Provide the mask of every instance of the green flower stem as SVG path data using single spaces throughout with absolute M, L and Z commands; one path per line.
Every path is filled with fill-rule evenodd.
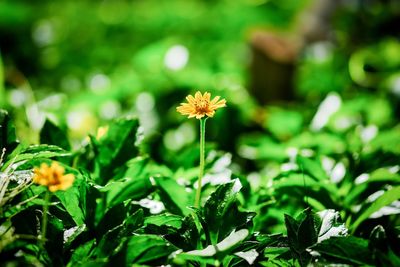
M 205 128 L 207 117 L 205 118 L 200 119 L 200 159 L 199 172 L 198 185 L 196 193 L 195 203 L 195 207 L 198 208 L 200 207 L 201 193 L 202 184 L 202 180 L 204 173 L 205 152 Z
M 50 197 L 50 191 L 47 189 L 45 194 L 43 210 L 42 219 L 42 229 L 40 240 L 41 240 L 41 244 L 44 245 L 46 241 L 46 234 L 47 230 L 48 216 L 47 216 Z

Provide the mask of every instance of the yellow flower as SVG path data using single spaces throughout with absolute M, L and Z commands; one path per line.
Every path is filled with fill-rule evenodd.
M 202 95 L 198 90 L 193 98 L 192 94 L 186 97 L 187 103 L 182 103 L 178 108 L 177 106 L 177 111 L 183 115 L 188 115 L 188 118 L 197 117 L 195 118 L 200 119 L 205 116 L 213 117 L 215 113 L 215 110 L 219 108 L 226 107 L 226 100 L 224 99 L 219 100 L 221 96 L 216 96 L 211 101 L 211 93 L 206 92 Z
M 41 164 L 40 168 L 34 168 L 34 172 L 33 181 L 38 184 L 43 185 L 48 187 L 49 191 L 54 192 L 60 190 L 65 190 L 72 186 L 75 178 L 73 174 L 64 174 L 65 170 L 62 166 L 60 166 L 58 162 L 53 161 L 50 166 L 48 164 L 44 163 Z
M 107 134 L 109 127 L 108 125 L 100 127 L 97 129 L 96 138 L 98 140 L 99 140 Z

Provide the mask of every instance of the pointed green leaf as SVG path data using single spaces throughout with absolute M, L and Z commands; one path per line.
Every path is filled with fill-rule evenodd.
M 321 219 L 321 226 L 319 230 L 318 238 L 318 242 L 320 242 L 334 236 L 343 236 L 347 235 L 348 230 L 343 223 L 340 222 L 340 216 L 338 212 L 330 209 L 331 210 L 325 210 L 317 213 L 317 214 Z
M 373 261 L 371 257 L 371 252 L 368 248 L 368 240 L 367 240 L 352 236 L 347 236 L 345 237 L 332 237 L 321 242 L 312 247 L 312 250 L 316 251 L 320 254 L 335 258 L 342 261 L 346 263 L 361 265 L 373 265 Z
M 109 125 L 108 129 L 105 135 L 98 140 L 97 146 L 97 155 L 96 160 L 99 166 L 99 176 L 101 179 L 100 183 L 104 184 L 116 174 L 118 168 L 124 167 L 124 165 L 128 160 L 137 156 L 138 150 L 139 149 L 135 146 L 137 130 L 139 126 L 137 119 L 123 118 L 124 119 L 119 119 Z
M 398 186 L 390 189 L 373 202 L 363 211 L 361 213 L 356 220 L 351 226 L 351 229 L 354 231 L 363 221 L 367 219 L 374 213 L 378 211 L 382 208 L 388 205 L 389 205 L 400 198 L 400 186 Z
M 167 209 L 168 210 L 175 214 L 181 215 L 182 216 L 187 215 L 191 212 L 187 207 L 193 203 L 191 201 L 192 199 L 189 193 L 186 191 L 184 186 L 180 185 L 174 180 L 170 178 L 166 177 L 154 177 L 155 181 L 159 190 L 159 194 L 161 199 L 164 203 Z
M 7 111 L 0 109 L 0 152 L 1 154 L 4 148 L 5 148 L 7 154 L 11 153 L 14 148 L 16 147 L 17 143 L 15 128 Z
M 191 251 L 181 254 L 181 257 L 187 259 L 196 259 L 196 256 L 205 257 L 213 257 L 217 255 L 219 253 L 227 252 L 228 250 L 232 250 L 235 246 L 239 245 L 242 241 L 246 239 L 250 232 L 246 229 L 242 229 L 235 232 L 234 230 L 229 236 L 228 236 L 220 242 L 215 245 L 210 245 L 205 248 L 206 249 L 199 250 L 195 250 Z
M 44 144 L 55 145 L 56 145 L 66 150 L 70 150 L 70 145 L 66 133 L 57 126 L 54 123 L 47 119 L 44 124 L 43 128 L 40 132 L 40 143 Z
M 84 212 L 82 210 L 80 200 L 81 198 L 79 188 L 81 185 L 82 181 L 79 177 L 75 177 L 74 185 L 68 189 L 64 191 L 62 190 L 55 192 L 55 194 L 67 211 L 71 216 L 75 223 L 79 226 L 84 224 L 85 220 Z
M 131 265 L 133 263 L 139 263 L 144 264 L 147 262 L 153 261 L 159 259 L 164 259 L 174 251 L 177 249 L 162 238 L 158 236 L 152 235 L 138 235 L 130 238 L 127 244 L 126 257 L 126 261 L 127 265 Z

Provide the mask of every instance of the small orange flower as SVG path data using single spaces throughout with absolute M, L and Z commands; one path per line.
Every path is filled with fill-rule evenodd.
M 202 96 L 201 92 L 197 91 L 194 97 L 191 95 L 187 95 L 186 99 L 189 103 L 182 103 L 178 108 L 177 106 L 177 111 L 183 115 L 188 115 L 188 118 L 196 117 L 196 119 L 200 119 L 205 116 L 213 117 L 215 113 L 215 110 L 219 108 L 226 107 L 226 100 L 224 99 L 219 100 L 221 96 L 216 96 L 211 101 L 211 93 L 205 92 Z
M 41 164 L 40 168 L 34 168 L 34 172 L 33 181 L 38 184 L 43 185 L 48 187 L 49 191 L 54 192 L 60 190 L 65 190 L 72 186 L 75 178 L 73 174 L 64 174 L 65 170 L 64 167 L 60 166 L 58 162 L 53 161 L 50 166 L 48 164 L 44 163 Z

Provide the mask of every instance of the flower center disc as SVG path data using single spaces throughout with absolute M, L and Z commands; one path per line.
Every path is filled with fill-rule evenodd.
M 196 104 L 196 110 L 200 112 L 206 112 L 208 107 L 208 101 L 204 100 L 202 100 L 197 103 Z

